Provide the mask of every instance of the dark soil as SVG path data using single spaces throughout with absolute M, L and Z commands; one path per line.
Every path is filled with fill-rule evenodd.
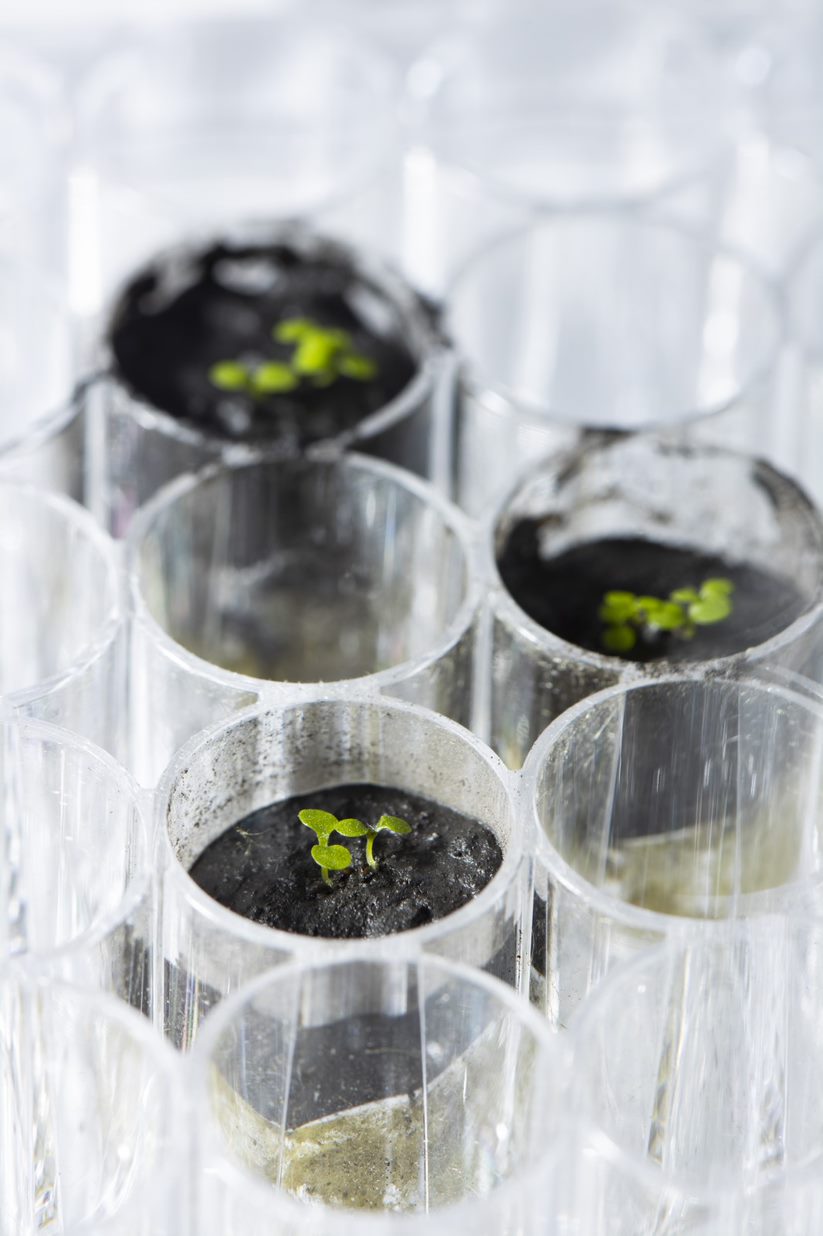
M 694 661 L 727 656 L 763 643 L 786 628 L 808 608 L 808 602 L 790 580 L 746 563 L 732 562 L 712 554 L 635 538 L 604 539 L 578 544 L 553 558 L 540 555 L 541 522 L 525 518 L 514 526 L 498 553 L 498 567 L 504 584 L 519 606 L 538 624 L 577 647 L 603 654 L 603 625 L 598 614 L 605 592 L 624 591 L 666 599 L 674 589 L 699 586 L 709 578 L 728 578 L 734 585 L 732 614 L 720 623 L 699 627 L 689 640 L 675 632 L 660 632 L 653 636 L 643 635 L 623 659 L 642 663 L 657 660 Z
M 124 290 L 113 316 L 109 337 L 117 373 L 134 395 L 174 417 L 228 440 L 271 442 L 297 449 L 348 430 L 398 396 L 414 376 L 418 365 L 405 340 L 400 310 L 388 302 L 385 295 L 353 270 L 334 247 L 308 255 L 287 244 L 241 246 L 219 243 L 204 250 L 170 255 L 141 272 Z M 376 376 L 364 381 L 340 375 L 328 386 L 318 386 L 305 377 L 294 391 L 263 396 L 219 390 L 209 380 L 209 370 L 217 362 L 238 360 L 253 368 L 268 361 L 289 362 L 294 346 L 274 341 L 271 329 L 283 320 L 300 317 L 349 332 L 353 350 L 377 364 Z
M 264 808 L 235 823 L 207 847 L 189 871 L 203 890 L 230 910 L 268 926 L 305 935 L 332 938 L 376 937 L 412 929 L 442 918 L 466 904 L 490 882 L 502 863 L 502 851 L 493 833 L 480 822 L 423 797 L 387 787 L 365 784 L 339 786 L 293 797 Z M 413 828 L 405 837 L 382 832 L 374 844 L 379 869 L 372 871 L 365 862 L 365 838 L 348 839 L 335 834 L 331 843 L 347 845 L 353 856 L 352 868 L 332 875 L 332 887 L 328 887 L 310 853 L 315 835 L 297 819 L 302 808 L 326 809 L 341 819 L 354 817 L 370 825 L 384 813 L 404 818 Z

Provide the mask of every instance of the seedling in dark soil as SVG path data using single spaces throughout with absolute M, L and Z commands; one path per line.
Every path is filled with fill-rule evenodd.
M 331 885 L 330 871 L 339 871 L 348 869 L 352 863 L 351 851 L 345 846 L 329 844 L 330 837 L 335 831 L 347 836 L 364 835 L 366 830 L 358 821 L 348 820 L 341 821 L 333 814 L 322 810 L 304 809 L 299 812 L 298 819 L 316 834 L 318 840 L 311 850 L 311 856 L 321 869 L 324 882 Z M 358 825 L 356 830 L 346 827 L 350 825 Z
M 352 865 L 352 853 L 346 846 L 329 844 L 332 834 L 336 833 L 349 838 L 365 836 L 367 840 L 366 857 L 368 865 L 373 871 L 378 867 L 374 854 L 374 841 L 380 831 L 390 831 L 398 835 L 405 835 L 411 832 L 411 827 L 404 819 L 383 814 L 373 828 L 354 818 L 339 819 L 332 813 L 320 810 L 304 809 L 298 813 L 299 820 L 316 834 L 318 841 L 311 849 L 311 857 L 320 866 L 325 884 L 332 884 L 330 872 L 346 870 Z
M 213 386 L 228 393 L 240 393 L 258 399 L 295 390 L 304 379 L 316 386 L 329 386 L 340 376 L 364 383 L 377 375 L 377 365 L 373 360 L 352 350 L 350 334 L 340 329 L 324 327 L 309 319 L 295 318 L 284 320 L 272 329 L 272 336 L 278 343 L 295 345 L 290 361 L 267 361 L 254 366 L 239 360 L 223 360 L 211 366 L 207 377 Z
M 377 861 L 374 856 L 374 843 L 379 831 L 389 831 L 397 835 L 408 835 L 411 831 L 411 827 L 408 822 L 400 818 L 383 814 L 374 826 L 366 829 L 367 840 L 366 851 L 367 863 L 373 870 L 377 870 Z
M 637 595 L 626 591 L 612 591 L 605 595 L 598 614 L 604 625 L 602 640 L 605 650 L 619 655 L 630 651 L 635 647 L 639 634 L 650 642 L 661 632 L 671 632 L 684 639 L 692 639 L 698 626 L 712 625 L 724 620 L 732 613 L 733 605 L 731 598 L 734 586 L 730 580 L 717 578 L 707 580 L 697 589 L 686 587 L 672 591 L 667 599 Z
M 254 398 L 260 398 L 273 394 L 287 392 L 297 387 L 299 379 L 292 371 L 288 365 L 276 362 L 266 362 L 253 368 L 240 361 L 221 361 L 212 366 L 209 372 L 209 380 L 214 386 L 223 391 L 247 394 Z
M 360 381 L 366 381 L 376 376 L 377 368 L 374 361 L 352 350 L 350 335 L 345 330 L 324 327 L 310 319 L 286 319 L 273 329 L 273 336 L 279 343 L 295 344 L 295 349 L 291 362 L 291 369 L 297 375 L 310 379 L 317 385 L 330 385 L 341 375 Z

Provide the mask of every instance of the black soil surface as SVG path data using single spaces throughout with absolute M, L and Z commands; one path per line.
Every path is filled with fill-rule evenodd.
M 743 562 L 732 562 L 712 554 L 635 538 L 609 538 L 581 543 L 552 558 L 540 556 L 540 521 L 525 519 L 515 524 L 498 554 L 498 567 L 504 584 L 519 606 L 537 623 L 576 647 L 603 653 L 603 625 L 598 614 L 605 592 L 624 591 L 665 599 L 675 589 L 700 586 L 707 579 L 724 578 L 733 582 L 733 611 L 725 621 L 698 628 L 690 640 L 671 632 L 660 632 L 652 638 L 641 638 L 622 659 L 643 662 L 658 660 L 689 661 L 728 656 L 764 642 L 786 628 L 808 608 L 808 602 L 790 580 Z
M 258 923 L 304 935 L 334 938 L 376 937 L 412 929 L 442 918 L 463 906 L 487 885 L 502 864 L 502 853 L 496 837 L 484 824 L 426 798 L 384 786 L 353 783 L 292 797 L 258 810 L 227 829 L 197 859 L 189 872 L 197 884 L 225 907 Z M 347 845 L 354 860 L 349 870 L 333 874 L 331 888 L 324 884 L 320 869 L 310 855 L 315 835 L 297 819 L 299 811 L 305 808 L 326 810 L 341 819 L 353 817 L 372 825 L 383 813 L 405 819 L 413 828 L 405 837 L 382 832 L 374 842 L 378 868 L 374 873 L 365 862 L 365 838 L 331 837 L 331 843 Z
M 387 302 L 385 295 L 358 275 L 334 248 L 309 256 L 286 244 L 235 246 L 223 243 L 189 254 L 174 253 L 144 270 L 126 287 L 113 315 L 109 336 L 117 374 L 134 395 L 174 417 L 229 440 L 270 442 L 298 448 L 354 428 L 360 421 L 392 401 L 412 380 L 418 366 L 403 336 L 399 310 Z M 304 377 L 295 390 L 264 396 L 218 390 L 208 378 L 211 367 L 221 361 L 239 361 L 253 368 L 270 361 L 289 363 L 295 347 L 272 339 L 272 330 L 278 323 L 291 318 L 309 318 L 320 326 L 345 330 L 350 336 L 352 350 L 376 363 L 376 375 L 366 381 L 339 375 L 326 387 Z

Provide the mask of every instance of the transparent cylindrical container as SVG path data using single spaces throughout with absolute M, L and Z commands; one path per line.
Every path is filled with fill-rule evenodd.
M 390 328 L 410 355 L 415 371 L 408 382 L 387 404 L 363 417 L 354 427 L 344 428 L 307 448 L 309 452 L 336 452 L 352 448 L 394 462 L 424 477 L 443 470 L 441 441 L 434 425 L 442 402 L 446 397 L 443 343 L 431 311 L 400 274 L 370 255 L 301 223 L 238 225 L 234 220 L 219 239 L 228 246 L 285 246 L 307 260 L 337 265 L 351 276 L 350 303 L 362 303 L 362 317 L 379 333 Z M 169 480 L 218 460 L 239 461 L 258 458 L 263 448 L 287 456 L 296 454 L 296 447 L 286 433 L 280 443 L 276 433 L 247 442 L 222 436 L 214 429 L 173 416 L 140 397 L 121 376 L 112 349 L 111 335 L 120 300 L 115 298 L 104 326 L 102 354 L 98 358 L 99 378 L 88 386 L 85 396 L 89 426 L 89 505 L 115 536 L 125 535 L 136 510 Z M 185 267 L 192 254 L 206 251 L 217 241 L 214 232 L 154 254 L 153 262 L 173 279 L 178 263 Z M 329 390 L 329 407 L 334 405 L 334 387 Z
M 481 891 L 447 916 L 368 941 L 370 955 L 391 956 L 427 951 L 481 967 L 515 987 L 522 979 L 522 942 L 525 930 L 527 864 L 514 800 L 512 779 L 494 755 L 468 731 L 433 713 L 403 702 L 349 697 L 248 711 L 190 743 L 166 771 L 157 793 L 157 810 L 163 870 L 163 942 L 165 986 L 166 1032 L 176 1045 L 186 1047 L 194 1040 L 203 1016 L 225 995 L 264 970 L 289 959 L 347 955 L 362 946 L 362 940 L 303 935 L 258 923 L 217 903 L 190 875 L 192 865 L 218 836 L 256 810 L 296 795 L 341 785 L 378 785 L 422 796 L 477 821 L 492 833 L 503 857 L 497 871 Z
M 771 444 L 785 431 L 774 415 L 775 366 L 784 328 L 778 300 L 770 283 L 743 256 L 679 225 L 628 211 L 558 211 L 495 239 L 467 262 L 448 291 L 445 325 L 461 358 L 452 465 L 454 491 L 458 503 L 473 515 L 485 515 L 523 468 L 537 457 L 577 444 L 587 430 L 656 431 L 756 452 L 770 459 Z
M 76 388 L 78 375 L 69 309 L 60 280 L 49 273 L 41 252 L 30 258 L 16 241 L 14 227 L 0 246 L 0 478 L 28 482 L 81 500 L 84 492 L 84 436 L 82 407 Z
M 492 1236 L 548 1236 L 563 1230 L 557 1204 L 559 1165 L 563 1150 L 567 1062 L 563 1052 L 519 998 L 502 984 L 465 967 L 433 959 L 372 959 L 363 954 L 351 960 L 287 966 L 239 991 L 209 1020 L 197 1049 L 195 1081 L 199 1135 L 198 1231 L 231 1235 L 274 1228 L 284 1236 L 352 1236 L 356 1233 L 437 1233 L 474 1231 Z
M 134 613 L 131 674 L 135 767 L 141 780 L 152 784 L 180 745 L 199 730 L 259 697 L 286 702 L 324 690 L 385 692 L 423 704 L 469 724 L 473 705 L 473 658 L 480 603 L 475 547 L 468 525 L 431 487 L 392 465 L 347 454 L 337 459 L 268 460 L 234 467 L 218 466 L 170 485 L 141 515 L 133 528 L 129 557 Z
M 482 660 L 490 682 L 490 742 L 511 767 L 519 767 L 540 732 L 566 709 L 593 692 L 621 682 L 682 672 L 731 675 L 755 666 L 780 667 L 823 682 L 823 522 L 817 509 L 794 483 L 759 459 L 707 446 L 681 446 L 653 436 L 612 437 L 595 435 L 580 447 L 534 468 L 504 501 L 486 531 L 486 570 L 495 587 L 490 595 L 491 650 Z M 766 637 L 769 627 L 753 625 L 758 637 L 743 631 L 740 651 L 725 650 L 711 659 L 672 661 L 664 657 L 640 663 L 600 650 L 580 647 L 544 628 L 521 608 L 500 577 L 500 556 L 515 527 L 534 526 L 541 563 L 577 546 L 611 539 L 648 542 L 719 559 L 731 569 L 757 569 L 764 590 L 773 576 L 774 586 L 786 589 L 786 625 Z M 703 581 L 689 578 L 682 583 L 697 587 Z
M 0 1234 L 10 1236 L 41 1230 L 59 1231 L 67 1236 L 179 1236 L 183 1228 L 189 1133 L 184 1112 L 183 1078 L 174 1055 L 145 1020 L 110 997 L 63 984 L 33 979 L 15 964 L 0 969 L 0 1183 L 2 1187 Z
M 652 942 L 716 925 L 711 921 L 812 907 L 819 897 L 821 881 L 820 842 L 823 712 L 819 700 L 751 679 L 733 681 L 697 676 L 632 684 L 603 691 L 571 709 L 543 734 L 531 753 L 523 773 L 524 811 L 535 838 L 535 901 L 532 943 L 532 996 L 553 1022 L 563 1025 L 612 967 Z
M 161 245 L 177 237 L 245 219 L 288 219 L 323 212 L 331 224 L 393 252 L 398 248 L 393 238 L 400 221 L 401 147 L 398 135 L 399 72 L 391 59 L 360 30 L 334 16 L 307 17 L 282 14 L 262 16 L 237 14 L 174 20 L 125 28 L 90 72 L 80 91 L 75 145 L 73 236 L 76 299 L 79 312 L 98 313 L 120 279 Z
M 602 1154 L 582 1159 L 580 1197 L 588 1201 L 588 1214 L 576 1229 L 588 1236 L 646 1236 L 660 1231 L 661 1213 L 667 1230 L 710 1236 L 748 1236 L 772 1233 L 811 1236 L 818 1224 L 823 1191 L 820 1180 L 823 1119 L 820 1102 L 820 1034 L 823 939 L 820 923 L 765 917 L 690 943 L 676 942 L 650 951 L 613 975 L 575 1019 L 577 1104 L 601 1135 Z
M 818 229 L 823 205 L 823 179 L 816 161 L 798 149 L 773 143 L 765 134 L 756 131 L 742 133 L 725 163 L 715 204 L 708 214 L 692 207 L 686 202 L 678 203 L 677 217 L 693 227 L 710 229 L 722 243 L 741 252 L 764 273 L 781 283 Z
M 53 977 L 111 992 L 149 1015 L 152 1007 L 155 916 L 155 878 L 149 828 L 150 808 L 125 770 L 100 749 L 52 725 L 6 717 L 0 723 L 3 820 L 0 902 L 4 907 L 3 924 L 7 953 L 25 958 L 29 965 Z
M 520 4 L 513 15 L 505 5 L 491 5 L 483 20 L 455 25 L 422 54 L 409 77 L 418 116 L 407 170 L 408 212 L 406 265 L 422 288 L 440 294 L 469 255 L 502 229 L 525 222 L 536 209 L 626 207 L 687 195 L 690 209 L 704 216 L 717 193 L 716 179 L 727 161 L 731 121 L 728 78 L 721 60 L 698 30 L 670 6 L 652 12 L 642 3 Z
M 793 470 L 819 505 L 823 499 L 823 336 L 818 317 L 823 301 L 823 235 L 819 230 L 799 255 L 787 280 L 790 328 L 784 364 L 784 403 L 796 403 L 798 413 L 791 423 L 794 429 L 791 459 Z
M 746 106 L 753 125 L 774 143 L 809 154 L 819 164 L 822 152 L 818 116 L 822 100 L 817 65 L 823 43 L 823 23 L 815 6 L 795 3 L 779 14 L 765 6 L 750 36 L 748 56 L 740 58 L 740 67 L 755 70 L 743 76 L 747 91 Z
M 0 176 L 0 213 L 4 239 L 21 258 L 39 263 L 60 274 L 65 274 L 67 255 L 67 229 L 65 225 L 67 154 L 66 104 L 57 74 L 49 66 L 6 38 L 7 23 L 0 49 L 0 126 L 4 139 L 4 156 Z
M 126 694 L 126 629 L 119 562 L 115 548 L 86 511 L 68 499 L 33 488 L 0 482 L 0 572 L 5 584 L 0 646 L 0 699 L 21 715 L 55 723 L 90 739 L 121 758 L 127 753 L 128 713 Z

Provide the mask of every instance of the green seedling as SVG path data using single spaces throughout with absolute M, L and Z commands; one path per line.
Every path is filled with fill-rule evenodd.
M 374 840 L 380 831 L 390 831 L 398 835 L 411 833 L 411 827 L 404 819 L 383 814 L 373 828 L 354 818 L 338 819 L 333 813 L 314 809 L 303 809 L 298 814 L 299 821 L 312 830 L 318 839 L 311 851 L 312 859 L 320 866 L 325 884 L 332 884 L 330 872 L 348 869 L 352 864 L 352 854 L 346 846 L 329 844 L 332 834 L 337 833 L 348 838 L 367 837 L 366 856 L 369 867 L 377 869 L 377 862 L 374 856 Z
M 292 371 L 289 366 L 278 362 L 266 362 L 253 368 L 237 361 L 220 361 L 211 367 L 208 374 L 209 382 L 218 389 L 230 393 L 241 393 L 257 398 L 292 390 L 297 387 L 299 379 Z
M 273 339 L 282 344 L 295 345 L 290 362 L 268 361 L 252 367 L 241 361 L 223 360 L 212 365 L 208 372 L 209 382 L 218 389 L 230 393 L 241 393 L 256 399 L 292 391 L 305 379 L 316 386 L 329 386 L 340 376 L 365 383 L 376 376 L 377 366 L 373 360 L 352 350 L 350 335 L 345 330 L 324 327 L 308 318 L 292 318 L 280 322 L 272 331 Z
M 342 375 L 357 381 L 368 381 L 376 375 L 377 367 L 374 361 L 352 350 L 351 337 L 345 330 L 325 327 L 310 319 L 295 318 L 282 321 L 273 329 L 273 337 L 280 343 L 295 344 L 295 349 L 291 362 L 291 370 L 300 377 L 308 379 L 317 385 L 329 385 Z
M 232 361 L 219 361 L 209 369 L 208 377 L 211 384 L 221 390 L 228 392 L 246 392 L 249 386 L 250 374 L 246 365 L 240 362 Z
M 297 387 L 298 379 L 289 366 L 278 362 L 266 362 L 258 367 L 250 376 L 254 395 L 263 396 L 290 391 Z
M 733 605 L 731 598 L 734 586 L 730 580 L 717 578 L 707 580 L 697 589 L 688 587 L 674 590 L 667 599 L 635 594 L 625 591 L 615 591 L 605 594 L 598 614 L 605 627 L 601 639 L 604 647 L 610 653 L 621 654 L 631 651 L 636 645 L 639 633 L 652 638 L 659 632 L 671 632 L 684 639 L 692 639 L 698 626 L 712 625 L 724 620 L 732 613 Z
M 351 852 L 345 846 L 328 844 L 332 835 L 338 829 L 340 822 L 334 814 L 325 811 L 312 809 L 303 809 L 298 814 L 299 821 L 312 830 L 317 837 L 317 843 L 311 847 L 311 856 L 321 869 L 324 882 L 331 885 L 330 871 L 348 870 L 352 862 Z
M 408 835 L 412 830 L 408 822 L 400 818 L 383 814 L 374 826 L 366 829 L 367 840 L 366 849 L 366 857 L 369 867 L 373 870 L 377 869 L 377 861 L 374 856 L 374 845 L 377 835 L 382 831 L 389 831 L 397 835 Z

